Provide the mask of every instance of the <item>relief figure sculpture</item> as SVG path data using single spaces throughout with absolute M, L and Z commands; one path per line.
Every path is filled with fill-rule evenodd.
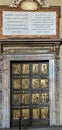
M 33 119 L 39 119 L 39 109 L 38 108 L 34 108 L 33 111 Z
M 23 64 L 22 67 L 22 73 L 25 74 L 29 74 L 29 64 Z
M 29 88 L 29 79 L 22 79 L 22 88 L 25 89 Z
M 41 118 L 45 118 L 43 119 L 48 118 L 48 108 L 41 108 Z
M 13 64 L 13 73 L 16 74 L 20 74 L 21 72 L 21 68 L 20 64 Z
M 39 71 L 39 65 L 37 64 L 33 64 L 33 70 L 32 70 L 34 74 L 38 73 Z
M 48 86 L 48 79 L 41 79 L 41 87 L 43 88 L 47 88 Z
M 29 104 L 29 94 L 22 94 L 22 103 L 25 104 Z
M 32 87 L 35 88 L 39 88 L 39 79 L 38 78 L 34 78 L 33 80 L 32 78 Z
M 43 74 L 47 74 L 48 70 L 48 65 L 46 64 L 42 64 L 41 67 L 41 71 Z
M 39 104 L 39 94 L 32 94 L 32 103 L 35 104 Z
M 22 119 L 29 119 L 29 109 L 22 109 Z

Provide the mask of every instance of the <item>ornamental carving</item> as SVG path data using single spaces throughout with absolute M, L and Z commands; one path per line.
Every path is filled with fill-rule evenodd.
M 25 7 L 26 6 L 30 7 L 31 11 L 32 10 L 34 5 L 36 11 L 36 3 L 40 5 L 42 7 L 49 7 L 49 3 L 45 0 L 12 0 L 12 2 L 8 5 L 11 7 L 16 7 L 20 6 L 20 5 L 23 1 Z M 29 6 L 29 4 L 30 4 L 30 5 Z M 32 7 L 32 8 L 31 9 L 31 7 Z

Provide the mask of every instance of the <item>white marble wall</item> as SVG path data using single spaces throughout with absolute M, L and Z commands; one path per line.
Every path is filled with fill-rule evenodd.
M 2 62 L 0 57 L 0 129 L 2 125 Z
M 2 127 L 5 128 L 9 128 L 10 124 L 10 63 L 8 59 L 5 60 L 4 58 L 3 62 L 2 73 Z
M 62 127 L 62 47 L 61 45 L 60 52 L 60 124 Z

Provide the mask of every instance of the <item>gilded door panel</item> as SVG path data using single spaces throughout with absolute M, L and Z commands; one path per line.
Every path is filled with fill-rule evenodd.
M 40 103 L 45 104 L 47 104 L 49 101 L 49 97 L 48 93 L 44 93 L 40 94 Z
M 13 94 L 13 100 L 12 101 L 13 105 L 20 105 L 21 103 L 21 95 L 16 93 L 17 94 Z
M 23 78 L 22 81 L 22 88 L 24 89 L 28 89 L 29 88 L 30 82 L 28 78 Z
M 33 119 L 39 119 L 39 115 L 40 113 L 39 108 L 34 108 L 32 112 L 33 114 Z
M 48 107 L 43 107 L 45 108 L 41 108 L 41 118 L 46 119 L 48 119 Z
M 39 64 L 32 64 L 32 73 L 34 74 L 38 74 L 39 72 Z
M 18 109 L 14 109 L 13 112 L 13 120 L 19 120 L 20 116 L 20 110 Z
M 39 78 L 33 78 L 32 81 L 32 87 L 35 89 L 40 87 L 39 82 Z
M 29 104 L 30 102 L 30 98 L 29 94 L 22 94 L 22 103 L 25 104 Z
M 29 69 L 30 65 L 28 64 L 23 64 L 22 67 L 22 74 L 29 74 L 30 68 Z
M 41 79 L 41 88 L 48 88 L 48 79 Z
M 40 124 L 42 126 L 43 123 L 44 125 L 44 126 L 49 123 L 49 69 L 48 71 L 49 66 L 49 62 L 47 61 L 29 61 L 31 62 L 26 61 L 14 62 L 12 60 L 11 65 L 11 126 L 18 127 L 19 123 L 19 119 L 20 117 L 22 121 L 22 125 L 25 126 L 26 124 L 35 126 Z M 37 120 L 37 124 L 36 122 Z
M 46 74 L 48 73 L 48 64 L 44 63 L 41 65 L 41 73 Z
M 13 64 L 13 73 L 16 74 L 20 74 L 21 72 L 21 68 L 20 64 Z
M 39 94 L 38 93 L 36 94 L 32 94 L 32 103 L 35 104 L 39 104 L 40 100 L 39 98 Z
M 29 119 L 29 109 L 22 109 L 22 118 L 23 120 L 28 119 Z
M 16 89 L 20 89 L 21 87 L 21 80 L 19 79 L 13 79 L 13 88 Z

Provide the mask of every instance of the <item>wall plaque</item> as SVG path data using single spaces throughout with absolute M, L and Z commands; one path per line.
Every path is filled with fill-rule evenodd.
M 38 38 L 42 37 L 40 38 L 59 38 L 59 15 L 60 17 L 59 12 L 60 12 L 59 7 L 50 7 L 48 8 L 42 8 L 41 10 L 35 11 L 21 11 L 21 9 L 9 8 L 6 9 L 5 7 L 5 9 L 3 8 L 0 9 L 0 28 L 1 26 L 0 31 L 0 38 L 27 38 L 25 37 L 30 38 L 36 37 Z
M 20 12 L 16 11 L 18 12 L 14 11 L 15 12 L 11 11 L 12 12 L 7 11 L 3 11 L 3 29 L 2 31 L 3 35 L 56 35 L 56 12 Z

